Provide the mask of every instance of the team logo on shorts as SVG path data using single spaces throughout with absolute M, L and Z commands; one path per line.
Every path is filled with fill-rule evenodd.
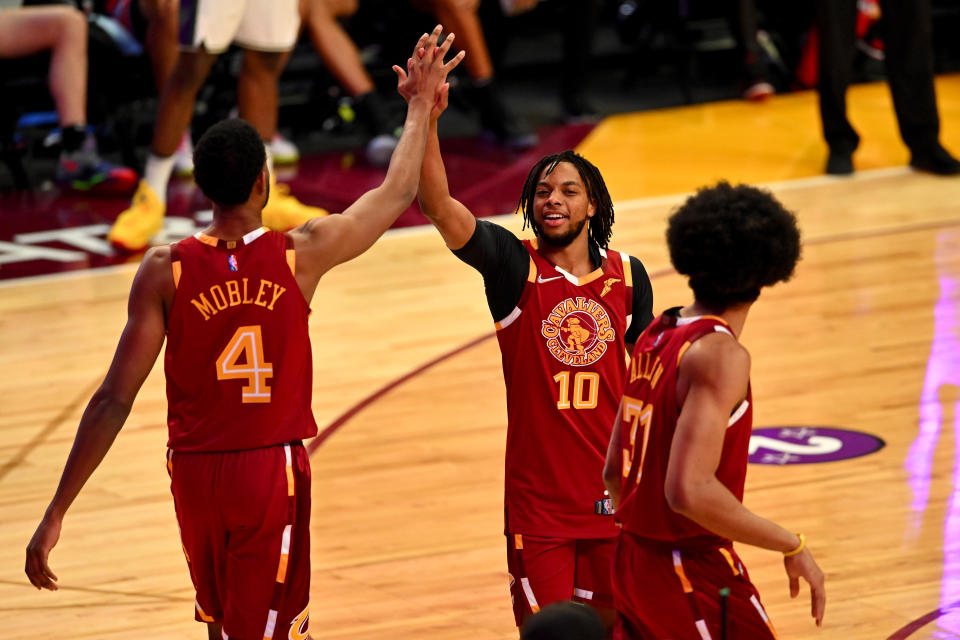
M 546 319 L 542 321 L 541 335 L 546 339 L 546 345 L 551 354 L 558 360 L 568 366 L 587 366 L 599 360 L 607 349 L 607 343 L 616 339 L 607 310 L 595 301 L 581 297 L 567 299 L 555 306 Z

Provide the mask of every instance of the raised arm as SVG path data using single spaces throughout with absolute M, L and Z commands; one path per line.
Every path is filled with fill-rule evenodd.
M 747 509 L 716 477 L 728 421 L 732 411 L 743 399 L 748 386 L 750 362 L 747 351 L 728 336 L 718 333 L 697 340 L 684 355 L 679 368 L 678 389 L 686 391 L 671 447 L 665 482 L 665 496 L 672 509 L 717 534 L 732 540 L 788 554 L 784 559 L 792 598 L 799 593 L 799 577 L 804 578 L 811 586 L 811 612 L 819 627 L 822 621 L 825 604 L 824 578 L 812 555 L 797 535 Z
M 322 275 L 332 267 L 356 257 L 368 249 L 412 202 L 416 194 L 431 108 L 448 89 L 446 82 L 447 75 L 463 58 L 462 52 L 445 64 L 443 59 L 453 41 L 453 33 L 440 46 L 436 45 L 443 29 L 438 25 L 431 34 L 421 36 L 405 70 L 393 67 L 398 74 L 398 90 L 409 103 L 402 135 L 394 152 L 384 181 L 380 186 L 364 194 L 341 214 L 312 220 L 292 232 L 298 257 L 297 264 L 298 277 L 312 282 L 313 287 L 300 285 L 302 289 L 311 290 Z
M 421 209 L 430 222 L 438 229 L 449 249 L 454 250 L 462 248 L 472 236 L 476 226 L 476 219 L 470 211 L 450 194 L 445 169 L 440 151 L 437 126 L 438 118 L 447 107 L 447 95 L 445 91 L 431 113 L 425 153 L 421 171 L 417 195 Z
M 125 421 L 140 387 L 154 365 L 165 338 L 165 300 L 172 299 L 173 282 L 168 247 L 150 249 L 145 257 L 133 283 L 128 304 L 128 319 L 106 377 L 87 405 L 79 425 L 73 446 L 67 460 L 56 492 L 27 548 L 25 570 L 32 584 L 38 588 L 56 590 L 56 576 L 48 567 L 48 556 L 59 537 L 64 515 L 93 472 L 103 459 Z

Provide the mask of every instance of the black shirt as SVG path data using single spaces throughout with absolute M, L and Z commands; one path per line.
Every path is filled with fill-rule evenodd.
M 466 244 L 453 252 L 458 258 L 478 270 L 483 278 L 488 305 L 495 321 L 501 321 L 510 314 L 519 302 L 529 273 L 530 257 L 522 242 L 511 232 L 493 223 L 477 219 L 475 231 Z M 633 296 L 632 321 L 624 337 L 625 344 L 634 344 L 641 333 L 652 320 L 652 288 L 646 270 L 637 258 L 630 256 L 633 285 Z M 602 258 L 599 247 L 595 243 L 589 242 L 590 260 L 596 269 L 602 264 Z

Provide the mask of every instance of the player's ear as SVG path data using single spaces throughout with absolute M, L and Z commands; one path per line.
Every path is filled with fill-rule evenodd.
M 269 169 L 267 163 L 264 163 L 263 167 L 256 181 L 255 187 L 258 193 L 264 191 L 268 188 L 269 182 Z
M 596 203 L 592 200 L 588 200 L 587 217 L 590 218 L 594 216 L 596 212 Z

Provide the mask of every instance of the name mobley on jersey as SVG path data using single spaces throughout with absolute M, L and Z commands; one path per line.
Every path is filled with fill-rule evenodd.
M 196 308 L 206 321 L 219 312 L 230 307 L 252 304 L 266 308 L 271 311 L 281 296 L 286 292 L 286 288 L 266 279 L 258 278 L 259 285 L 249 286 L 249 278 L 244 278 L 225 281 L 222 285 L 216 284 L 209 287 L 209 300 L 204 293 L 200 293 L 198 297 L 189 301 Z

